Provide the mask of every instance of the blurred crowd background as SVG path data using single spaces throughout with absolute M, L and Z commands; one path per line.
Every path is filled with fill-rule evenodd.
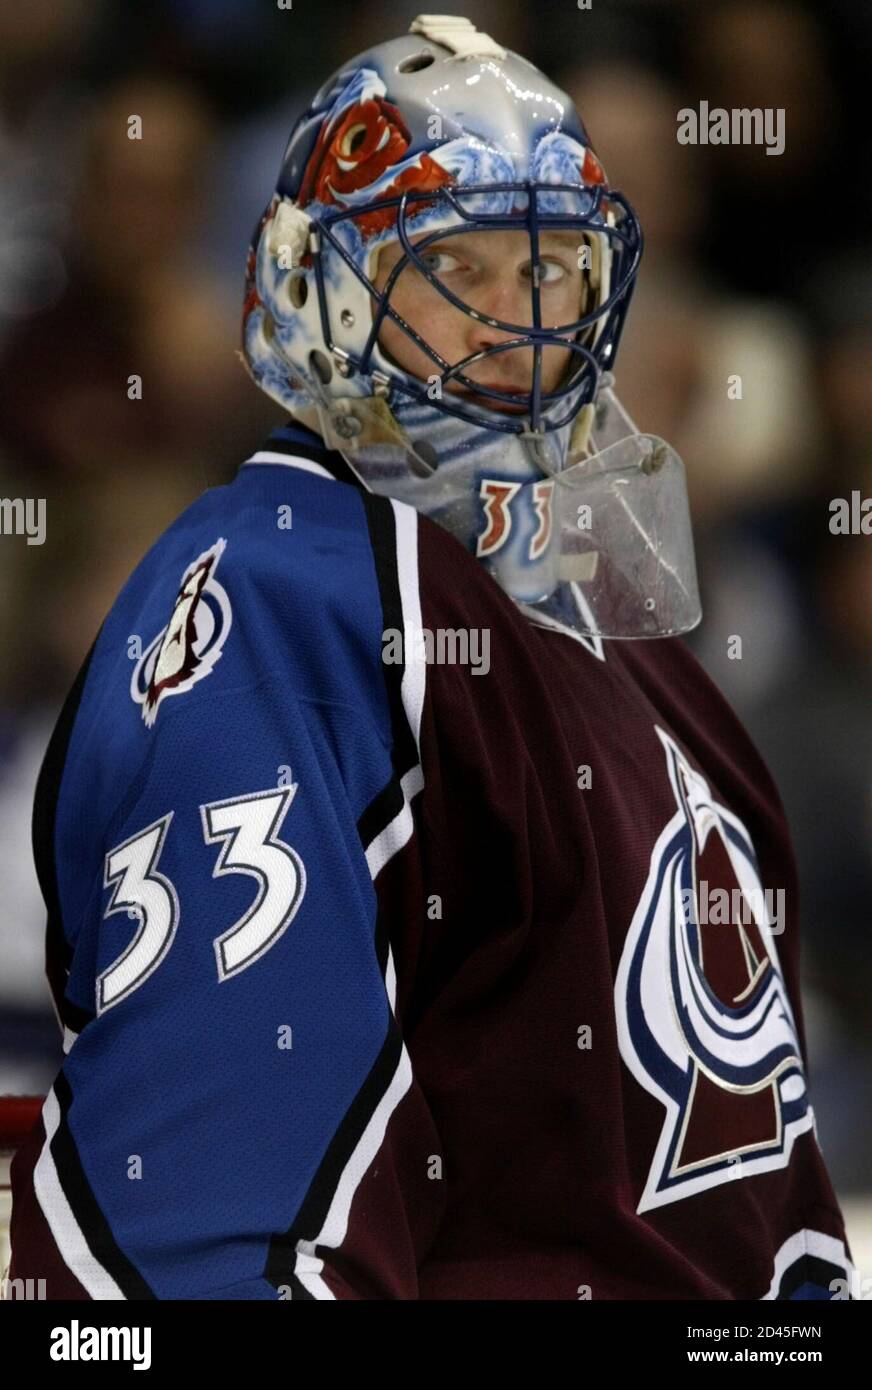
M 793 833 L 801 877 L 804 1003 L 819 1137 L 841 1198 L 872 1191 L 872 539 L 829 534 L 830 500 L 872 493 L 872 125 L 866 112 L 872 63 L 872 6 L 852 0 L 807 5 L 780 0 L 596 0 L 587 12 L 571 0 L 458 1 L 457 8 L 502 43 L 534 61 L 574 96 L 610 178 L 639 210 L 647 245 L 618 363 L 618 390 L 639 425 L 672 441 L 688 467 L 705 617 L 689 643 L 745 721 L 778 781 Z M 0 496 L 47 499 L 48 537 L 41 547 L 8 535 L 0 545 L 0 1092 L 44 1092 L 60 1064 L 60 1041 L 43 974 L 44 910 L 30 854 L 30 813 L 36 775 L 56 714 L 101 620 L 129 573 L 163 528 L 204 488 L 226 481 L 282 414 L 249 383 L 237 355 L 244 260 L 250 233 L 269 197 L 291 125 L 328 74 L 355 52 L 406 30 L 421 0 L 295 0 L 289 11 L 268 0 L 32 0 L 0 7 Z M 679 146 L 676 113 L 705 99 L 711 106 L 785 108 L 786 151 L 774 158 L 759 146 Z M 146 139 L 127 139 L 129 115 L 142 116 Z M 128 400 L 127 377 L 142 376 L 143 400 Z M 744 399 L 728 399 L 727 378 L 740 374 Z M 728 659 L 730 636 L 742 635 L 742 660 Z

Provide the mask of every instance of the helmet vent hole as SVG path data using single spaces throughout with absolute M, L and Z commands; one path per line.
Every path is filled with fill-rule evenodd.
M 306 304 L 308 295 L 308 289 L 306 277 L 302 275 L 291 277 L 288 286 L 288 294 L 292 304 L 296 309 L 300 309 Z
M 309 364 L 311 369 L 321 382 L 326 385 L 331 381 L 333 373 L 333 368 L 329 359 L 323 352 L 316 350 L 310 353 L 309 358 Z
M 430 66 L 435 61 L 434 56 L 431 52 L 424 50 L 405 59 L 398 65 L 397 71 L 404 74 L 414 73 L 422 70 Z

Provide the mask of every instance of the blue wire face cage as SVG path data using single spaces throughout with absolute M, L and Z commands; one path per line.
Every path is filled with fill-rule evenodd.
M 638 218 L 624 195 L 610 187 L 571 100 L 520 57 L 507 53 L 503 59 L 460 59 L 408 36 L 373 50 L 329 80 L 293 129 L 273 199 L 260 221 L 249 254 L 243 336 L 244 353 L 258 385 L 293 409 L 312 399 L 343 395 L 383 395 L 392 406 L 418 401 L 473 425 L 510 434 L 548 433 L 565 427 L 594 396 L 602 373 L 612 371 L 644 244 Z M 487 318 L 443 283 L 425 258 L 429 245 L 465 232 L 523 232 L 528 238 L 531 300 L 528 323 Z M 406 321 L 391 303 L 396 280 L 409 265 L 454 308 L 510 337 L 452 363 L 445 360 L 417 326 Z M 579 289 L 586 269 L 594 303 L 570 323 L 543 325 L 541 237 L 550 230 L 574 230 L 579 236 Z M 472 365 L 517 349 L 533 349 L 529 391 L 519 393 L 481 384 L 465 374 Z M 429 383 L 402 368 L 379 344 L 379 331 L 389 318 L 434 365 Z M 571 354 L 562 382 L 552 391 L 543 390 L 542 353 L 556 346 Z M 378 250 L 396 240 L 403 251 L 380 292 L 372 276 Z M 480 409 L 458 392 L 445 389 L 453 382 L 496 408 Z
M 434 363 L 439 384 L 438 393 L 395 365 L 389 382 L 401 395 L 435 404 L 446 413 L 471 423 L 483 423 L 481 414 L 444 390 L 452 379 L 479 396 L 524 407 L 524 417 L 486 417 L 488 427 L 511 433 L 561 430 L 593 396 L 600 376 L 614 361 L 633 288 L 642 247 L 642 234 L 637 218 L 623 195 L 598 186 L 592 194 L 581 185 L 543 185 L 529 181 L 474 185 L 459 191 L 449 188 L 430 193 L 405 193 L 399 198 L 381 200 L 365 205 L 370 212 L 396 208 L 396 234 L 404 253 L 392 269 L 381 293 L 341 243 L 334 229 L 355 214 L 348 212 L 327 212 L 318 219 L 322 237 L 364 285 L 375 303 L 371 329 L 361 352 L 348 354 L 350 370 L 366 376 L 373 368 L 373 356 L 384 319 L 388 316 Z M 530 246 L 531 324 L 523 325 L 484 316 L 444 285 L 423 259 L 429 246 L 448 237 L 489 230 L 526 231 Z M 542 325 L 540 239 L 545 229 L 597 232 L 610 240 L 613 287 L 596 309 L 573 321 L 549 328 Z M 424 337 L 393 308 L 390 296 L 401 272 L 410 262 L 437 292 L 466 315 L 512 335 L 511 341 L 496 343 L 453 364 L 446 362 Z M 493 356 L 522 348 L 533 348 L 533 362 L 530 391 L 525 395 L 487 387 L 468 378 L 464 369 Z M 561 387 L 548 393 L 542 391 L 542 350 L 550 345 L 569 349 L 573 358 Z M 457 225 L 438 228 L 412 244 L 409 223 L 418 205 L 449 211 L 462 220 Z M 314 261 L 322 333 L 328 353 L 336 350 L 322 249 L 318 248 Z M 585 199 L 590 205 L 589 213 L 572 216 L 539 213 L 539 199 L 556 195 Z M 466 210 L 465 204 L 480 199 L 487 201 L 506 195 L 519 195 L 525 205 L 514 215 L 482 214 Z M 619 226 L 607 226 L 602 206 L 606 199 L 625 213 Z M 586 331 L 601 324 L 603 328 L 590 347 L 585 345 Z

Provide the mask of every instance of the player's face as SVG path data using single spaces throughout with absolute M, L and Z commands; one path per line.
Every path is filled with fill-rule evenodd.
M 500 230 L 463 233 L 430 243 L 422 257 L 437 279 L 480 315 L 524 326 L 532 326 L 532 272 L 529 237 L 525 231 Z M 400 272 L 390 294 L 390 305 L 450 365 L 516 336 L 470 316 L 450 303 L 413 264 L 407 263 Z M 540 238 L 540 307 L 542 327 L 553 328 L 576 321 L 585 311 L 586 273 L 579 269 L 580 235 L 574 231 L 544 231 Z M 525 393 L 532 389 L 533 348 L 525 347 L 494 354 L 469 366 L 465 373 L 473 382 L 510 392 Z M 392 319 L 385 318 L 379 332 L 379 344 L 400 367 L 425 381 L 440 368 Z M 563 347 L 549 346 L 542 350 L 542 391 L 556 390 L 569 369 L 581 360 Z M 374 279 L 376 288 L 383 291 L 390 273 L 404 253 L 398 241 L 381 249 Z M 522 411 L 524 407 L 473 395 L 475 403 L 509 411 Z M 446 384 L 447 391 L 470 394 L 453 379 Z M 413 245 L 423 239 L 421 235 L 412 238 Z

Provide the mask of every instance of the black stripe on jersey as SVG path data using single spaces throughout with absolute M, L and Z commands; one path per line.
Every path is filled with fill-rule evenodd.
M 396 630 L 405 636 L 404 620 L 398 575 L 396 525 L 393 507 L 389 499 L 362 492 L 362 499 L 366 513 L 380 594 L 383 620 L 383 631 Z M 392 753 L 394 769 L 399 779 L 417 765 L 419 757 L 413 734 L 409 726 L 402 698 L 402 682 L 406 666 L 404 661 L 383 665 L 392 729 Z
M 36 785 L 32 818 L 32 843 L 36 872 L 47 910 L 46 943 L 46 974 L 58 1016 L 64 1026 L 78 1033 L 92 1015 L 73 1006 L 64 997 L 73 950 L 66 939 L 63 926 L 54 849 L 57 808 L 66 759 L 88 672 L 102 626 L 82 664 L 60 712 L 46 750 Z
M 276 434 L 270 438 L 264 448 L 274 452 L 301 457 L 320 463 L 338 480 L 351 483 L 359 490 L 364 505 L 380 594 L 384 631 L 390 629 L 405 633 L 397 562 L 397 543 L 395 517 L 390 499 L 370 493 L 340 453 L 324 445 L 283 439 Z M 393 764 L 399 779 L 418 763 L 418 751 L 406 717 L 402 699 L 402 684 L 405 662 L 384 666 L 392 732 Z M 360 834 L 367 845 L 393 816 L 389 817 L 370 834 L 370 822 L 377 822 L 380 814 L 375 803 L 364 814 L 365 825 Z M 382 795 L 390 794 L 389 786 Z
M 403 1039 L 392 1011 L 385 1040 L 368 1077 L 342 1119 L 291 1226 L 284 1234 L 272 1236 L 263 1276 L 276 1287 L 289 1287 L 292 1298 L 314 1299 L 295 1273 L 298 1241 L 315 1243 L 325 1224 L 352 1155 L 377 1108 L 395 1080 L 402 1056 Z M 365 852 L 402 811 L 405 799 L 400 779 L 418 764 L 419 754 L 401 696 L 405 662 L 383 666 L 391 724 L 393 776 L 358 818 L 358 833 Z M 398 567 L 396 524 L 391 500 L 362 492 L 380 595 L 384 630 L 405 631 Z M 383 913 L 377 905 L 374 945 L 382 978 L 386 976 L 389 948 L 389 934 Z M 341 1272 L 342 1252 L 324 1246 L 328 1259 Z
M 845 1267 L 811 1254 L 806 1254 L 790 1265 L 782 1277 L 777 1294 L 776 1301 L 788 1301 L 794 1299 L 798 1290 L 805 1285 L 811 1285 L 822 1290 L 821 1298 L 829 1298 L 829 1288 L 836 1279 L 844 1281 L 846 1277 Z
M 371 801 L 358 820 L 357 828 L 364 848 L 368 848 L 378 836 L 402 810 L 404 801 L 403 789 L 397 777 L 393 777 L 380 793 Z
M 62 1001 L 61 1020 L 64 1026 L 77 1036 L 82 1032 L 86 1025 L 96 1017 L 96 1010 L 82 1008 L 65 997 Z
M 81 1232 L 95 1258 L 111 1276 L 127 1299 L 154 1300 L 156 1296 L 146 1281 L 118 1246 L 84 1172 L 68 1122 L 68 1113 L 74 1095 L 64 1073 L 60 1072 L 53 1083 L 60 1110 L 59 1126 L 50 1144 L 58 1179 Z M 111 1116 L 107 1116 L 107 1123 L 111 1124 Z
M 276 1287 L 290 1287 L 292 1299 L 313 1300 L 313 1296 L 304 1286 L 295 1272 L 298 1241 L 315 1242 L 324 1225 L 352 1153 L 396 1075 L 402 1055 L 402 1038 L 392 1013 L 389 1026 L 383 1046 L 366 1080 L 348 1109 L 330 1143 L 295 1220 L 286 1232 L 271 1239 L 264 1277 Z M 329 1261 L 335 1253 L 332 1248 L 324 1247 Z

